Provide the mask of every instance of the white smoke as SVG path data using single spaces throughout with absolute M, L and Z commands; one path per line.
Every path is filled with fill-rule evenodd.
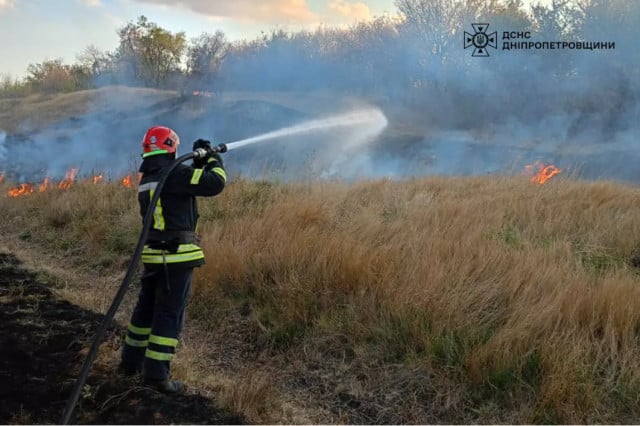
M 4 164 L 7 160 L 7 153 L 6 142 L 7 134 L 4 130 L 0 129 L 0 164 Z

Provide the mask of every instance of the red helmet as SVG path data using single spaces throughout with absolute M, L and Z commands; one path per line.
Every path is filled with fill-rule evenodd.
M 143 151 L 142 158 L 146 158 L 152 156 L 162 154 L 175 154 L 180 141 L 178 135 L 170 128 L 162 126 L 154 126 L 147 130 L 143 138 L 142 143 Z

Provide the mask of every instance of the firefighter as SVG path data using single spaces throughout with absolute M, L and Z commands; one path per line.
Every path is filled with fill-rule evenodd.
M 153 126 L 145 134 L 142 141 L 143 161 L 139 170 L 142 174 L 138 192 L 140 213 L 144 217 L 148 208 L 154 208 L 153 221 L 142 255 L 142 260 L 144 267 L 138 299 L 129 324 L 123 347 L 119 371 L 126 375 L 142 374 L 144 383 L 166 393 L 178 393 L 183 391 L 184 385 L 176 380 L 170 380 L 170 367 L 184 322 L 185 310 L 190 292 L 194 267 L 204 265 L 204 254 L 199 246 L 196 231 L 198 216 L 196 196 L 212 197 L 223 191 L 226 181 L 226 174 L 221 157 L 216 153 L 205 159 L 194 160 L 192 166 L 180 164 L 169 175 L 162 190 L 162 195 L 155 206 L 149 205 L 158 182 L 164 171 L 175 160 L 180 142 L 178 135 L 171 129 L 163 126 Z M 209 141 L 199 139 L 193 143 L 193 149 L 211 147 Z

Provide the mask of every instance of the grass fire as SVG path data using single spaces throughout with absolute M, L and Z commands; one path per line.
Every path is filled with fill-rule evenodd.
M 543 185 L 549 181 L 553 177 L 561 173 L 560 169 L 553 165 L 544 165 L 541 161 L 537 161 L 534 164 L 525 166 L 525 169 L 524 173 L 530 177 L 530 182 L 538 184 Z
M 7 60 L 0 63 L 0 424 L 636 424 L 640 418 L 640 155 L 640 49 L 636 48 L 640 11 L 639 0 L 404 0 L 307 2 L 217 2 L 103 1 L 31 2 L 0 0 L 0 29 Z M 148 321 L 146 307 L 135 310 L 139 294 L 173 314 L 187 306 L 186 321 Z M 134 9 L 173 22 L 169 29 L 145 16 L 125 16 Z M 161 368 L 171 361 L 170 382 Z M 55 60 L 32 58 L 38 51 Z M 211 170 L 189 169 L 195 163 Z
M 6 194 L 10 197 L 18 197 L 31 194 L 35 192 L 43 192 L 54 189 L 67 190 L 71 188 L 77 181 L 78 168 L 70 168 L 66 173 L 64 178 L 59 181 L 57 185 L 54 182 L 53 178 L 45 177 L 40 184 L 22 183 L 19 186 L 8 189 Z M 94 175 L 80 181 L 82 183 L 90 183 L 94 185 L 103 182 L 104 174 L 97 174 L 99 175 Z M 122 186 L 129 188 L 133 186 L 131 174 L 119 179 Z M 4 180 L 0 180 L 0 184 L 2 184 Z
M 634 330 L 640 326 L 636 265 L 640 265 L 640 216 L 635 207 L 637 189 L 623 184 L 581 181 L 567 175 L 562 162 L 538 161 L 520 167 L 521 173 L 475 177 L 382 178 L 348 182 L 330 179 L 301 181 L 232 178 L 222 196 L 199 202 L 201 244 L 209 261 L 196 272 L 186 334 L 174 367 L 176 377 L 209 394 L 248 423 L 431 423 L 594 423 L 636 418 L 636 384 L 640 383 L 640 364 Z M 71 166 L 56 179 L 49 177 L 16 184 L 7 179 L 15 170 L 2 173 L 0 207 L 8 219 L 0 225 L 8 250 L 33 261 L 34 267 L 55 272 L 60 297 L 97 312 L 104 312 L 129 261 L 141 225 L 134 188 L 141 177 L 133 173 L 97 172 L 83 175 L 78 166 Z M 120 341 L 114 338 L 100 348 L 97 370 L 112 372 L 119 359 Z M 132 292 L 116 318 L 120 324 L 126 323 L 134 296 Z M 468 143 L 464 150 L 492 148 Z M 235 151 L 225 154 L 232 170 Z M 278 134 L 317 125 L 297 125 Z M 282 413 L 292 403 L 296 411 Z
M 212 391 L 256 422 L 282 419 L 275 409 L 288 399 L 286 389 L 303 378 L 316 384 L 297 397 L 327 409 L 343 403 L 345 393 L 373 409 L 383 403 L 395 408 L 380 414 L 385 423 L 423 422 L 436 410 L 446 422 L 535 423 L 544 412 L 544 422 L 587 423 L 625 418 L 636 397 L 634 383 L 640 383 L 640 364 L 634 330 L 640 325 L 640 297 L 634 263 L 640 231 L 635 188 L 609 183 L 586 183 L 563 179 L 555 185 L 530 185 L 529 177 L 427 178 L 404 182 L 381 180 L 350 185 L 337 183 L 309 184 L 233 181 L 224 196 L 201 204 L 203 246 L 210 261 L 196 275 L 193 301 L 188 310 L 192 322 L 175 371 L 193 385 Z M 93 186 L 87 179 L 59 195 L 51 190 L 22 199 L 0 198 L 0 207 L 13 220 L 1 226 L 7 241 L 21 241 L 23 250 L 47 249 L 53 256 L 74 256 L 74 262 L 88 265 L 66 284 L 65 297 L 98 310 L 113 292 L 117 276 L 133 247 L 140 224 L 134 194 L 117 181 Z M 242 351 L 267 351 L 279 374 L 268 381 L 258 359 L 226 358 L 231 345 Z M 104 348 L 102 362 L 117 362 L 117 345 Z M 345 417 L 332 414 L 312 418 L 316 421 L 336 421 Z M 345 415 L 361 416 L 359 409 L 344 404 Z M 450 405 L 443 409 L 441 390 L 447 389 Z M 249 407 L 236 398 L 255 398 Z M 502 409 L 482 412 L 485 403 Z M 85 279 L 105 283 L 86 287 Z

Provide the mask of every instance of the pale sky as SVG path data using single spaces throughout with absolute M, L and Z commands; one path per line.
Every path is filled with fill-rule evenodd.
M 184 31 L 189 39 L 204 32 L 213 33 L 219 29 L 225 32 L 230 40 L 252 39 L 259 35 L 261 30 L 267 31 L 274 28 L 293 30 L 304 28 L 314 28 L 321 24 L 330 26 L 345 25 L 387 13 L 395 15 L 396 9 L 392 0 L 183 0 L 179 1 L 161 0 L 0 0 L 0 75 L 8 74 L 14 77 L 24 77 L 28 65 L 48 59 L 62 58 L 65 63 L 75 63 L 77 54 L 90 44 L 104 50 L 114 50 L 118 45 L 117 30 L 142 14 L 151 21 L 173 32 Z

